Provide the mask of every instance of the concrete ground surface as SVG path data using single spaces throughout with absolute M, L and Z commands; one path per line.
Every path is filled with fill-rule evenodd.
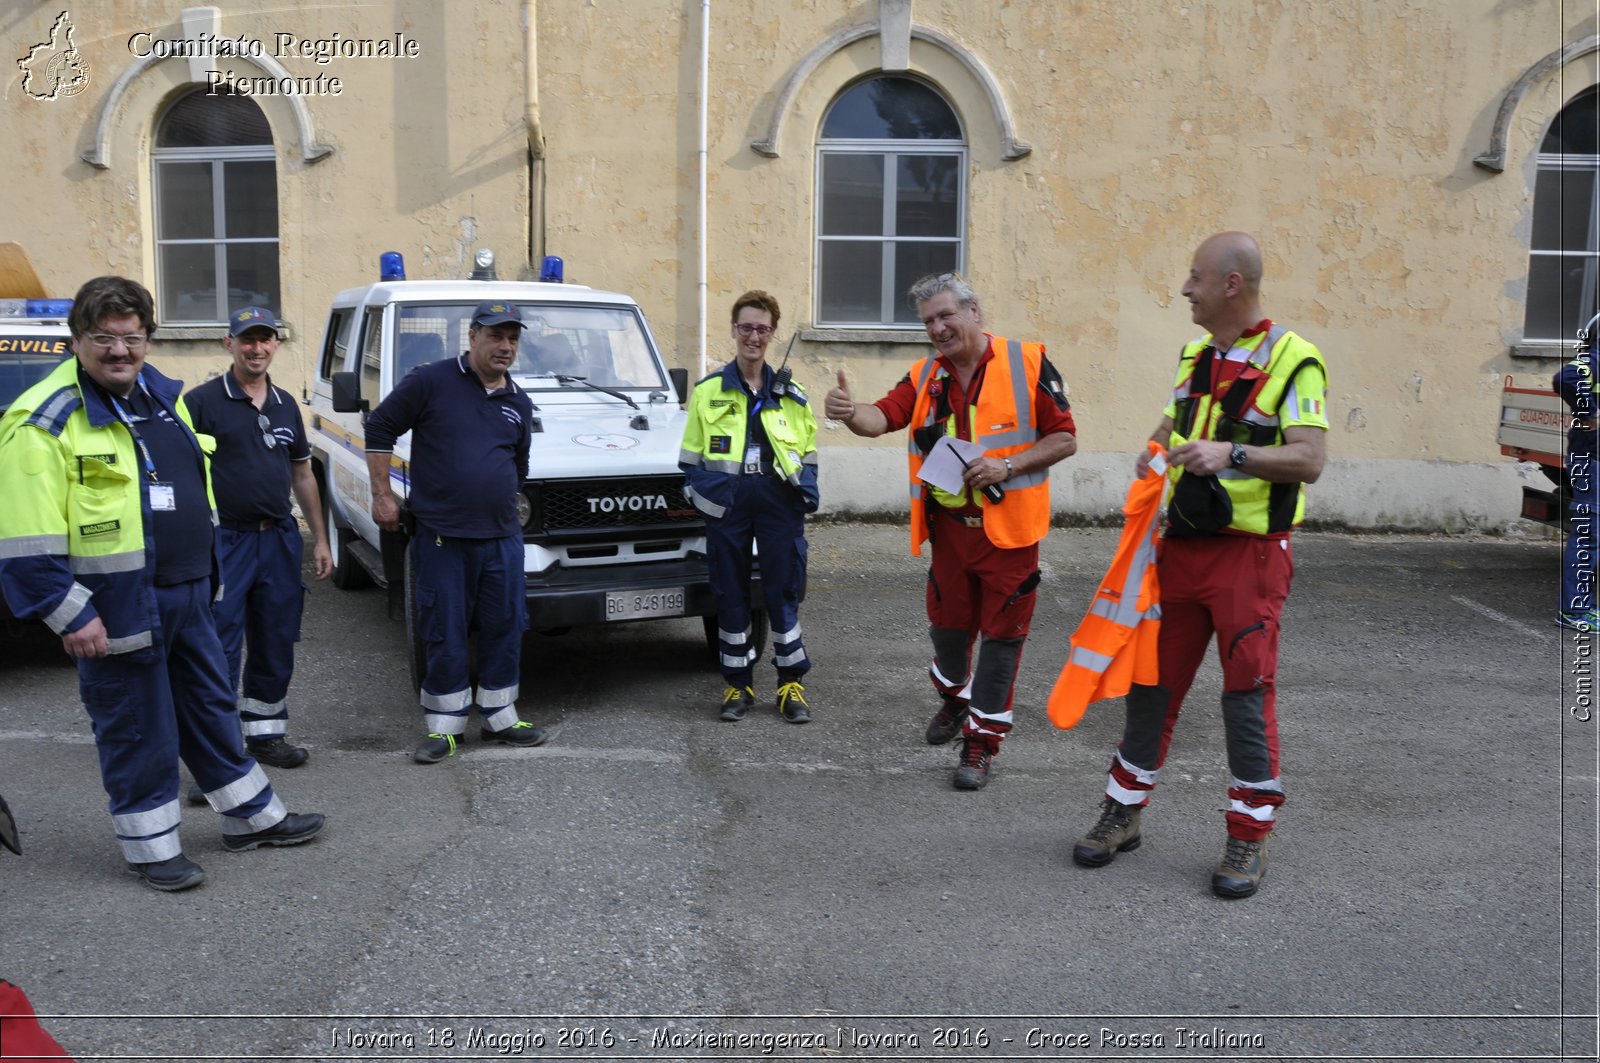
M 386 618 L 384 593 L 312 585 L 291 699 L 292 737 L 313 751 L 308 766 L 270 774 L 290 809 L 328 813 L 325 834 L 301 847 L 226 854 L 212 812 L 185 806 L 185 852 L 208 871 L 198 890 L 159 895 L 126 874 L 110 831 L 89 728 L 55 638 L 10 639 L 0 659 L 0 787 L 22 826 L 23 857 L 0 852 L 0 975 L 24 988 L 62 1046 L 79 1058 L 204 1059 L 715 1058 L 885 1058 L 1580 1059 L 1596 1053 L 1596 722 L 1586 719 L 1594 649 L 1551 624 L 1560 550 L 1552 542 L 1299 535 L 1279 672 L 1285 805 L 1259 895 L 1227 903 L 1208 890 L 1223 841 L 1226 775 L 1214 653 L 1192 694 L 1138 849 L 1092 872 L 1071 864 L 1070 845 L 1092 821 L 1121 721 L 1120 702 L 1098 702 L 1073 731 L 1053 729 L 1043 710 L 1075 627 L 1115 546 L 1115 530 L 1056 529 L 1043 548 L 1044 586 L 1017 687 L 1017 726 L 982 793 L 951 789 L 955 749 L 925 746 L 921 731 L 933 710 L 922 599 L 925 563 L 909 556 L 902 526 L 818 523 L 811 530 L 804 632 L 817 667 L 806 683 L 815 722 L 792 727 L 767 706 L 736 725 L 715 718 L 721 687 L 695 619 L 530 637 L 521 680 L 524 716 L 553 731 L 547 747 L 516 751 L 471 740 L 457 757 L 430 767 L 409 760 L 422 723 L 406 675 L 403 628 Z M 764 659 L 757 690 L 769 698 L 774 675 Z

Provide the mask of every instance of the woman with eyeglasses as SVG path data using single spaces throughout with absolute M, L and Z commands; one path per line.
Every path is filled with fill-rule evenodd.
M 751 290 L 738 297 L 732 306 L 730 336 L 735 346 L 733 360 L 696 384 L 688 401 L 688 419 L 680 455 L 688 497 L 706 518 L 708 566 L 715 599 L 719 663 L 727 685 L 718 704 L 722 721 L 742 720 L 756 699 L 752 673 L 761 648 L 754 639 L 750 599 L 752 542 L 758 547 L 762 590 L 771 627 L 777 680 L 776 707 L 783 720 L 800 725 L 811 719 L 801 680 L 811 667 L 797 614 L 807 580 L 804 516 L 818 508 L 816 422 L 803 389 L 792 381 L 786 366 L 774 371 L 766 356 L 781 315 L 777 299 L 762 290 Z

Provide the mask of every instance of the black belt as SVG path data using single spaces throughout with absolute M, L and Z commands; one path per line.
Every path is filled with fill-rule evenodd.
M 219 519 L 219 525 L 229 530 L 244 532 L 260 532 L 278 528 L 284 523 L 283 519 L 264 519 L 248 521 L 241 521 L 225 519 Z

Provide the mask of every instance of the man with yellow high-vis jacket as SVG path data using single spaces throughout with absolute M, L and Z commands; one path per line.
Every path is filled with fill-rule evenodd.
M 806 394 L 785 369 L 773 370 L 765 356 L 782 314 L 775 296 L 756 288 L 739 295 L 731 309 L 730 333 L 736 356 L 722 369 L 698 382 L 690 395 L 680 457 L 687 495 L 706 519 L 708 569 L 717 612 L 719 664 L 726 684 L 719 706 L 719 718 L 730 723 L 742 720 L 754 703 L 753 666 L 761 648 L 754 644 L 750 600 L 752 543 L 757 550 L 777 674 L 776 707 L 783 720 L 800 725 L 812 719 L 802 680 L 812 666 L 797 613 L 806 589 L 805 515 L 816 511 L 819 501 L 816 425 Z
M 203 882 L 203 871 L 183 855 L 179 835 L 179 754 L 215 810 L 224 816 L 223 848 L 236 851 L 308 841 L 324 827 L 321 814 L 288 814 L 259 765 L 245 753 L 224 654 L 210 608 L 216 594 L 215 515 L 205 455 L 175 382 L 144 363 L 155 322 L 151 298 L 144 286 L 117 276 L 87 281 L 76 295 L 68 320 L 74 356 L 17 399 L 0 422 L 0 589 L 17 616 L 45 621 L 78 663 L 81 697 L 92 723 L 112 822 L 130 872 L 161 892 L 187 889 Z
M 1154 789 L 1186 694 L 1214 635 L 1223 669 L 1222 709 L 1230 774 L 1225 852 L 1211 879 L 1215 894 L 1238 899 L 1254 894 L 1266 869 L 1266 840 L 1283 800 L 1275 703 L 1279 622 L 1293 574 L 1289 535 L 1305 514 L 1304 485 L 1317 481 L 1326 459 L 1326 364 L 1315 346 L 1263 316 L 1260 303 L 1261 252 L 1252 236 L 1225 231 L 1201 243 L 1183 288 L 1194 321 L 1208 332 L 1183 348 L 1170 402 L 1151 440 L 1167 447 L 1172 485 L 1157 566 L 1160 590 L 1159 685 L 1133 685 L 1125 701 L 1125 731 L 1112 761 L 1099 819 L 1072 851 L 1078 865 L 1097 868 L 1141 844 L 1140 816 Z M 1148 449 L 1136 461 L 1136 478 L 1143 479 L 1151 457 Z
M 962 733 L 961 758 L 951 781 L 958 790 L 978 790 L 987 784 L 993 759 L 1013 725 L 1013 686 L 1033 614 L 1039 581 L 1038 544 L 1048 532 L 1050 515 L 1048 468 L 1076 451 L 1075 427 L 1061 378 L 1045 356 L 1045 345 L 1008 340 L 986 333 L 978 295 L 960 275 L 949 273 L 922 278 L 908 293 L 937 353 L 918 362 L 889 394 L 872 405 L 853 402 L 843 371 L 826 399 L 825 413 L 858 435 L 872 437 L 911 426 L 908 449 L 912 553 L 919 556 L 925 539 L 933 546 L 926 599 L 934 655 L 929 674 L 943 704 L 924 732 L 927 743 L 942 744 Z M 967 463 L 959 495 L 923 482 L 917 474 L 940 437 L 947 436 L 979 444 L 985 453 Z M 971 649 L 982 634 L 975 665 Z

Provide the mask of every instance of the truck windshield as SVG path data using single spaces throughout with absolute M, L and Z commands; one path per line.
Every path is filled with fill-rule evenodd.
M 518 357 L 511 372 L 526 390 L 563 389 L 562 377 L 577 377 L 604 388 L 658 390 L 667 387 L 638 314 L 625 308 L 554 304 L 523 304 L 523 331 Z M 454 357 L 468 348 L 468 327 L 475 304 L 401 305 L 395 335 L 397 380 L 419 365 L 445 357 Z

